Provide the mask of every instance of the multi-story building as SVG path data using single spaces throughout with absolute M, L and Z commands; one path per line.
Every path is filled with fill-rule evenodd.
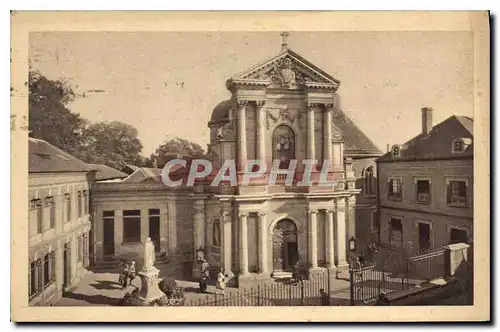
M 405 245 L 417 252 L 424 252 L 450 243 L 471 242 L 473 229 L 473 119 L 462 116 L 452 116 L 437 125 L 432 125 L 432 108 L 422 108 L 422 132 L 403 145 L 393 145 L 390 151 L 377 160 L 378 176 L 380 223 L 380 242 L 396 247 Z
M 49 305 L 54 303 L 61 297 L 64 290 L 73 287 L 86 272 L 86 268 L 89 264 L 89 233 L 91 225 L 89 218 L 89 182 L 95 174 L 86 164 L 63 151 L 42 140 L 29 138 L 29 288 L 29 305 Z

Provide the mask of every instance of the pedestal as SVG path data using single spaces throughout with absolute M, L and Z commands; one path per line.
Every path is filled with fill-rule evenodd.
M 147 305 L 153 301 L 166 295 L 158 288 L 158 276 L 160 271 L 154 267 L 153 267 L 148 270 L 141 270 L 138 274 L 141 280 L 141 287 L 135 298 L 131 301 L 134 306 L 142 306 Z

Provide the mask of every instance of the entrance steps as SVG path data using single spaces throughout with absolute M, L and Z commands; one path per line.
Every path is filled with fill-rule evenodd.
M 136 260 L 136 266 L 138 269 L 142 268 L 142 259 L 139 257 L 123 257 L 115 255 L 104 255 L 102 259 L 95 264 L 92 269 L 95 272 L 104 272 L 117 271 L 121 267 L 121 263 L 125 261 L 130 262 L 128 261 Z M 168 260 L 167 256 L 165 252 L 157 252 L 155 259 L 155 265 L 163 265 L 167 264 Z
M 292 278 L 292 272 L 282 271 L 277 271 L 272 273 L 272 278 L 277 279 L 288 279 Z

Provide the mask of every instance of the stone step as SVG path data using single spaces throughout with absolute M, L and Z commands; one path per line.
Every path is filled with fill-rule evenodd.
M 292 278 L 292 272 L 280 271 L 278 271 L 273 273 L 272 277 L 276 279 L 281 279 Z

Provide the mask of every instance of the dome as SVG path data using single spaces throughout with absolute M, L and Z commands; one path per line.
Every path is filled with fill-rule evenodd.
M 234 102 L 230 99 L 221 102 L 215 107 L 212 113 L 212 114 L 210 122 L 216 122 L 214 123 L 220 122 L 227 119 L 229 116 L 229 112 Z

